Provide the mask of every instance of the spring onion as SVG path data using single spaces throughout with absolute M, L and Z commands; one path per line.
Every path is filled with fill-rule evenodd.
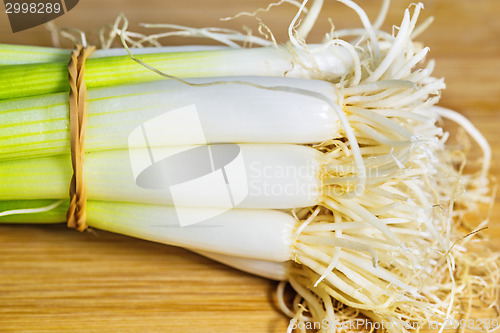
M 202 87 L 190 86 L 174 81 L 162 81 L 136 85 L 129 85 L 91 90 L 88 94 L 88 110 L 86 152 L 107 149 L 125 149 L 131 147 L 142 147 L 144 143 L 129 141 L 129 135 L 132 130 L 146 122 L 153 124 L 161 121 L 162 127 L 148 130 L 149 146 L 188 145 L 223 142 L 286 143 L 315 143 L 327 140 L 340 131 L 337 115 L 330 105 L 336 97 L 336 88 L 327 82 L 315 80 L 268 78 L 238 77 L 237 80 L 249 85 L 231 84 L 236 78 L 216 78 L 220 82 L 227 82 L 228 84 Z M 68 97 L 66 92 L 48 95 L 15 99 L 0 100 L 0 122 L 6 130 L 0 132 L 0 159 L 28 157 L 40 155 L 69 153 Z M 280 91 L 258 89 L 257 84 L 268 87 L 282 87 Z M 332 100 L 322 100 L 313 95 L 320 93 Z M 198 79 L 191 81 L 201 84 L 209 81 Z M 186 116 L 191 109 L 195 117 Z M 195 134 L 196 130 L 204 132 L 202 136 Z M 161 119 L 162 114 L 166 119 Z
M 257 47 L 245 48 L 237 46 L 246 36 L 232 31 L 214 31 L 167 25 L 163 27 L 222 41 L 223 47 L 186 47 L 178 49 L 133 49 L 147 43 L 157 45 L 159 36 L 137 36 L 115 25 L 111 35 L 120 37 L 125 49 L 97 51 L 85 64 L 88 89 L 88 119 L 84 178 L 88 193 L 87 222 L 91 227 L 188 248 L 242 270 L 288 282 L 298 294 L 291 305 L 284 302 L 281 283 L 279 305 L 283 312 L 301 323 L 354 319 L 359 312 L 376 321 L 392 323 L 391 332 L 405 331 L 405 324 L 453 317 L 469 291 L 481 291 L 481 299 L 494 305 L 498 284 L 498 256 L 479 256 L 467 251 L 467 242 L 457 243 L 464 235 L 458 230 L 463 216 L 489 201 L 487 175 L 491 153 L 485 138 L 464 118 L 452 111 L 435 106 L 445 83 L 432 76 L 434 62 L 423 63 L 429 50 L 412 40 L 422 29 L 416 25 L 422 4 L 406 10 L 401 24 L 394 35 L 379 30 L 389 3 L 385 1 L 380 15 L 373 26 L 363 10 L 350 0 L 340 0 L 359 15 L 364 29 L 333 30 L 322 44 L 306 44 L 305 40 L 321 8 L 322 0 L 315 0 L 304 17 L 305 0 L 289 28 L 289 43 L 280 45 L 255 36 L 249 37 Z M 67 190 L 71 177 L 66 62 L 67 50 L 1 45 L 0 56 L 0 222 L 23 223 L 57 223 L 65 220 Z M 484 152 L 482 169 L 477 173 L 463 174 L 463 159 L 445 143 L 448 135 L 439 125 L 440 118 L 448 118 L 462 125 Z M 164 163 L 169 158 L 195 152 L 212 158 L 186 160 Z M 153 178 L 144 175 L 153 169 Z

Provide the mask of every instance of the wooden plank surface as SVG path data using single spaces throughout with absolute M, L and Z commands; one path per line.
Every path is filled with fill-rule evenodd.
M 287 319 L 274 306 L 275 283 L 239 272 L 181 249 L 134 239 L 100 231 L 93 234 L 74 232 L 61 225 L 41 226 L 1 225 L 0 230 L 0 332 L 262 332 L 286 332 Z M 436 76 L 446 77 L 447 88 L 443 95 L 441 105 L 457 110 L 471 119 L 491 143 L 494 150 L 492 172 L 496 177 L 500 176 L 500 19 L 500 2 L 496 0 L 438 0 L 424 2 L 426 8 L 421 17 L 435 16 L 435 22 L 419 39 L 431 47 L 431 57 L 436 59 Z M 252 11 L 268 3 L 262 0 L 232 1 L 161 0 L 123 1 L 82 0 L 75 9 L 54 21 L 58 27 L 70 26 L 87 32 L 91 41 L 95 39 L 100 27 L 113 21 L 120 12 L 126 13 L 135 31 L 139 22 L 172 23 L 198 27 L 207 26 L 239 27 L 253 24 L 254 19 L 241 19 L 219 23 L 218 18 L 233 15 L 241 11 Z M 51 46 L 51 36 L 43 26 L 14 34 L 10 32 L 6 15 L 2 12 L 0 16 L 0 42 Z M 294 13 L 292 6 L 281 6 L 263 17 L 281 41 L 286 37 L 286 28 Z M 333 1 L 327 1 L 325 11 L 334 21 L 337 28 L 360 25 L 353 12 Z M 500 251 L 500 206 L 497 201 L 488 233 L 493 240 L 490 245 Z M 408 1 L 393 1 L 386 27 L 399 24 Z M 380 1 L 359 1 L 371 17 L 375 17 Z M 328 31 L 328 23 L 324 17 L 314 32 L 313 40 L 319 41 L 322 32 Z M 172 39 L 171 44 L 187 43 L 184 39 Z

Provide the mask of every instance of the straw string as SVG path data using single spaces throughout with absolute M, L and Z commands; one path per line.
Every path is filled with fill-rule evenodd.
M 87 194 L 84 181 L 83 165 L 84 163 L 84 144 L 87 113 L 86 94 L 87 92 L 84 80 L 85 68 L 85 62 L 88 56 L 95 50 L 95 46 L 84 47 L 81 45 L 77 45 L 71 54 L 71 58 L 68 67 L 70 89 L 69 98 L 69 116 L 71 144 L 71 156 L 73 172 L 69 190 L 70 202 L 67 214 L 67 226 L 82 231 L 87 230 L 86 217 L 86 210 Z

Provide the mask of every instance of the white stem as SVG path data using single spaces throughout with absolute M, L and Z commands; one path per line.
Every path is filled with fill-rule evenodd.
M 267 210 L 245 210 L 241 209 L 221 210 L 210 208 L 194 208 L 98 201 L 89 201 L 87 207 L 87 222 L 89 226 L 109 231 L 166 244 L 231 256 L 268 261 L 283 262 L 291 259 L 292 236 L 296 221 L 291 215 L 277 211 Z M 194 224 L 184 225 L 181 217 L 187 214 L 198 217 L 200 221 Z
M 138 148 L 87 153 L 84 168 L 84 176 L 89 200 L 100 200 L 138 202 L 196 207 L 240 208 L 262 208 L 287 209 L 317 205 L 320 201 L 321 193 L 320 163 L 321 153 L 310 147 L 291 145 L 267 144 L 263 145 L 243 144 L 223 144 L 215 145 Z M 0 182 L 0 198 L 12 200 L 19 199 L 66 198 L 68 185 L 72 174 L 70 159 L 66 154 L 35 159 L 19 159 L 0 163 L 0 174 L 8 180 Z M 44 177 L 37 176 L 43 172 Z M 35 174 L 33 168 L 38 169 Z
M 172 80 L 89 90 L 87 99 L 88 109 L 85 147 L 87 152 L 105 149 L 122 149 L 142 146 L 142 142 L 133 142 L 132 132 L 141 126 L 150 127 L 153 133 L 149 133 L 149 146 L 186 145 L 223 142 L 284 143 L 311 143 L 324 141 L 338 135 L 341 130 L 336 111 L 331 105 L 335 104 L 336 86 L 324 81 L 268 77 L 225 77 L 227 78 L 193 79 L 188 81 L 194 85 L 188 85 Z M 48 148 L 52 154 L 69 153 L 69 131 L 67 121 L 68 108 L 67 93 L 12 100 L 0 101 L 0 128 L 9 127 L 8 131 L 0 131 L 1 152 L 0 159 L 33 156 L 46 153 Z M 22 117 L 14 116 L 21 113 Z

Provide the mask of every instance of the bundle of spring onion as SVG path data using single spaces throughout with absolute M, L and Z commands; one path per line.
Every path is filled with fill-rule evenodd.
M 157 36 L 144 36 L 128 32 L 123 18 L 115 24 L 102 50 L 98 50 L 85 62 L 88 114 L 86 130 L 84 176 L 88 196 L 87 224 L 92 227 L 188 248 L 243 270 L 289 283 L 298 294 L 290 305 L 281 297 L 285 286 L 280 283 L 279 306 L 297 323 L 343 322 L 361 314 L 385 324 L 387 331 L 401 332 L 416 322 L 421 323 L 474 313 L 469 309 L 491 306 L 498 296 L 498 257 L 469 251 L 461 226 L 465 215 L 491 200 L 488 188 L 489 146 L 474 126 L 456 112 L 436 106 L 444 80 L 432 77 L 433 61 L 422 64 L 429 50 L 413 40 L 425 26 L 416 26 L 422 4 L 407 9 L 395 35 L 380 30 L 389 3 L 385 0 L 380 15 L 373 25 L 359 6 L 348 0 L 339 0 L 358 13 L 364 28 L 332 31 L 322 44 L 309 45 L 304 41 L 320 11 L 323 1 L 315 0 L 309 8 L 304 0 L 289 28 L 289 42 L 282 44 L 229 31 L 166 26 L 193 36 L 209 37 L 223 43 L 224 47 L 139 47 L 158 44 Z M 0 222 L 39 223 L 65 222 L 71 171 L 67 67 L 69 50 L 0 44 Z M 466 130 L 484 152 L 480 171 L 464 174 L 465 155 L 446 146 L 448 135 L 437 123 L 442 117 L 456 122 Z M 117 35 L 125 48 L 109 49 L 105 46 Z M 248 40 L 256 47 L 243 49 L 237 42 Z M 320 330 L 335 331 L 335 325 L 313 326 Z

